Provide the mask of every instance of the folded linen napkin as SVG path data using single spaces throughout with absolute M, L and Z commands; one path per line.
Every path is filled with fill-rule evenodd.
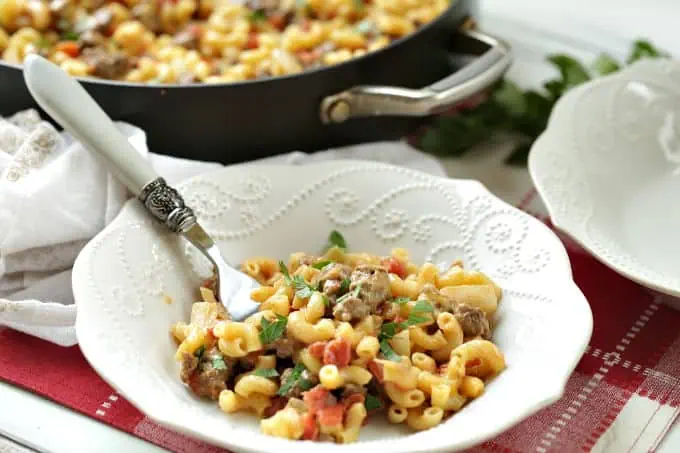
M 4 325 L 61 345 L 72 345 L 77 342 L 74 327 L 76 310 L 71 289 L 71 268 L 78 253 L 87 242 L 116 217 L 129 194 L 85 148 L 67 133 L 59 133 L 49 123 L 42 121 L 36 111 L 28 110 L 0 120 L 0 326 Z M 381 142 L 334 149 L 314 154 L 295 152 L 263 159 L 257 162 L 299 165 L 314 161 L 337 159 L 360 159 L 387 162 L 441 176 L 446 173 L 437 161 L 402 142 Z M 151 165 L 172 184 L 194 175 L 220 168 L 221 164 L 195 161 L 159 155 L 147 151 L 145 132 L 129 124 L 118 123 L 118 127 L 138 152 L 150 161 Z

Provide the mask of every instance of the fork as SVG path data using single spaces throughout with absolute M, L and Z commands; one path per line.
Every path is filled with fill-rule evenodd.
M 192 244 L 212 263 L 216 280 L 216 295 L 234 320 L 240 321 L 257 311 L 258 305 L 249 298 L 251 290 L 260 286 L 257 281 L 228 265 L 223 258 L 217 245 L 199 223 L 193 210 L 187 206 L 178 191 L 169 185 L 133 147 L 119 131 L 111 119 L 76 80 L 65 73 L 62 69 L 40 56 L 32 54 L 24 60 L 24 78 L 29 91 L 39 106 L 67 131 L 75 137 L 88 149 L 96 154 L 119 180 L 135 195 L 153 218 L 162 223 L 172 232 L 180 234 Z

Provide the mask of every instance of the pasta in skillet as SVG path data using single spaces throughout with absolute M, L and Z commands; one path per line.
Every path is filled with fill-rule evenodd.
M 454 262 L 444 273 L 429 262 L 419 267 L 411 262 L 405 249 L 395 249 L 389 257 L 347 252 L 344 238 L 334 231 L 329 238 L 332 245 L 321 257 L 294 252 L 286 263 L 258 257 L 244 262 L 241 269 L 263 284 L 250 297 L 260 304 L 260 310 L 243 322 L 232 322 L 222 305 L 216 300 L 209 281 L 201 288 L 202 300 L 193 304 L 190 323 L 177 323 L 170 329 L 178 344 L 176 357 L 181 365 L 180 377 L 196 395 L 216 400 L 224 412 L 250 411 L 261 417 L 261 430 L 266 434 L 296 440 L 333 440 L 341 444 L 356 441 L 369 413 L 384 412 L 389 423 L 404 424 L 413 430 L 431 429 L 483 393 L 487 381 L 500 373 L 506 366 L 502 352 L 491 340 L 490 320 L 501 297 L 501 289 L 484 274 L 464 269 L 462 262 Z

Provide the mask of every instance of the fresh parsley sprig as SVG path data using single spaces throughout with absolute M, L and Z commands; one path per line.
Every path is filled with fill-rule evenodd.
M 626 65 L 644 58 L 662 58 L 670 56 L 665 52 L 661 51 L 645 40 L 637 40 L 633 44 L 631 51 L 625 63 L 621 63 L 609 55 L 601 54 L 590 67 L 571 56 L 562 54 L 548 56 L 547 61 L 557 70 L 559 76 L 545 83 L 540 90 L 523 90 L 516 84 L 506 79 L 496 85 L 485 100 L 475 107 L 467 109 L 457 109 L 452 116 L 439 116 L 432 127 L 427 130 L 418 140 L 420 148 L 432 154 L 446 156 L 459 156 L 494 136 L 509 135 L 518 139 L 518 145 L 505 162 L 512 165 L 525 165 L 531 145 L 546 128 L 550 114 L 555 104 L 566 92 L 596 77 L 614 73 Z
M 366 395 L 365 404 L 366 410 L 369 411 L 377 409 L 381 409 L 383 406 L 381 400 L 377 397 L 369 393 Z
M 402 322 L 391 322 L 383 324 L 378 338 L 381 352 L 388 360 L 397 361 L 401 360 L 400 356 L 390 346 L 389 342 L 399 331 L 430 320 L 430 318 L 420 315 L 424 313 L 432 313 L 434 309 L 431 303 L 425 300 L 418 300 L 411 310 L 410 314 L 406 320 Z M 410 301 L 401 299 L 400 303 L 406 303 Z
M 329 235 L 327 244 L 324 250 L 325 251 L 329 250 L 330 248 L 337 247 L 343 250 L 347 250 L 347 243 L 345 239 L 341 233 L 334 229 Z
M 306 369 L 304 365 L 298 362 L 295 366 L 285 382 L 283 382 L 277 393 L 280 396 L 285 396 L 297 383 L 302 390 L 309 390 L 313 385 L 313 383 L 307 379 L 303 378 L 303 374 Z
M 291 277 L 287 268 L 283 261 L 279 261 L 279 268 L 284 277 L 286 284 L 292 287 L 295 291 L 297 296 L 301 298 L 308 298 L 318 289 L 313 286 L 307 283 L 302 276 L 298 275 Z
M 261 329 L 259 335 L 260 339 L 263 344 L 268 344 L 273 342 L 282 336 L 286 329 L 287 325 L 288 318 L 280 315 L 276 313 L 277 320 L 273 322 L 270 321 L 264 317 L 261 318 Z
M 268 378 L 272 378 L 280 376 L 277 370 L 272 368 L 259 368 L 254 371 L 253 373 L 256 377 L 257 376 Z

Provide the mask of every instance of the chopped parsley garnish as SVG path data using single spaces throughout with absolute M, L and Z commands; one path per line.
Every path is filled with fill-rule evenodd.
M 279 261 L 279 268 L 284 277 L 286 284 L 293 287 L 296 291 L 296 295 L 301 298 L 308 298 L 318 289 L 313 286 L 307 283 L 302 276 L 297 275 L 291 278 L 290 274 L 283 261 Z
M 224 357 L 217 357 L 212 359 L 212 365 L 215 370 L 226 370 L 227 366 L 223 358 Z
M 325 306 L 327 307 L 330 306 L 330 301 L 326 295 L 324 294 L 322 294 L 322 298 Z
M 411 299 L 407 297 L 396 297 L 392 302 L 396 304 L 401 305 L 405 304 L 411 301 Z
M 380 343 L 380 350 L 384 357 L 389 360 L 394 361 L 401 361 L 401 357 L 393 350 L 386 339 L 383 339 Z
M 311 266 L 314 268 L 320 270 L 324 269 L 327 266 L 333 262 L 329 260 L 325 260 L 316 263 Z
M 382 408 L 382 403 L 379 398 L 373 395 L 369 394 L 366 395 L 365 404 L 366 410 L 369 411 Z
M 71 30 L 66 30 L 68 31 L 64 31 L 61 35 L 62 40 L 73 41 L 77 41 L 79 38 L 79 33 L 76 32 Z
M 337 247 L 344 250 L 347 250 L 347 244 L 345 239 L 339 231 L 333 230 L 329 235 L 328 239 L 328 243 L 324 250 L 331 249 L 329 248 Z
M 277 320 L 273 322 L 270 321 L 264 317 L 261 318 L 261 330 L 259 334 L 260 339 L 263 344 L 268 344 L 273 342 L 282 336 L 286 328 L 288 319 L 286 317 L 276 314 Z
M 268 378 L 273 378 L 279 376 L 279 374 L 277 370 L 272 368 L 259 368 L 261 369 L 256 369 L 253 374 L 257 376 Z
M 303 364 L 299 363 L 296 364 L 288 378 L 285 382 L 283 382 L 277 393 L 280 396 L 284 396 L 299 382 L 300 387 L 304 390 L 308 390 L 313 384 L 309 380 L 302 378 L 302 373 L 306 370 Z
M 349 278 L 346 278 L 342 280 L 339 292 L 347 292 L 349 289 L 351 282 Z
M 202 345 L 194 351 L 194 356 L 200 359 L 203 355 L 205 351 L 205 345 Z
M 388 360 L 399 361 L 400 357 L 391 347 L 388 342 L 388 340 L 392 339 L 397 333 L 399 331 L 424 322 L 428 322 L 429 318 L 419 315 L 419 313 L 430 313 L 434 310 L 429 301 L 418 300 L 412 310 L 407 320 L 399 323 L 395 322 L 384 323 L 381 327 L 381 330 L 379 335 L 380 349 L 382 353 Z
M 338 303 L 342 302 L 347 299 L 351 297 L 358 298 L 362 286 L 360 282 L 351 292 L 349 292 L 342 296 L 338 299 L 337 300 Z
M 250 21 L 255 22 L 262 22 L 266 20 L 267 18 L 266 14 L 264 10 L 256 10 L 251 13 L 249 17 Z

